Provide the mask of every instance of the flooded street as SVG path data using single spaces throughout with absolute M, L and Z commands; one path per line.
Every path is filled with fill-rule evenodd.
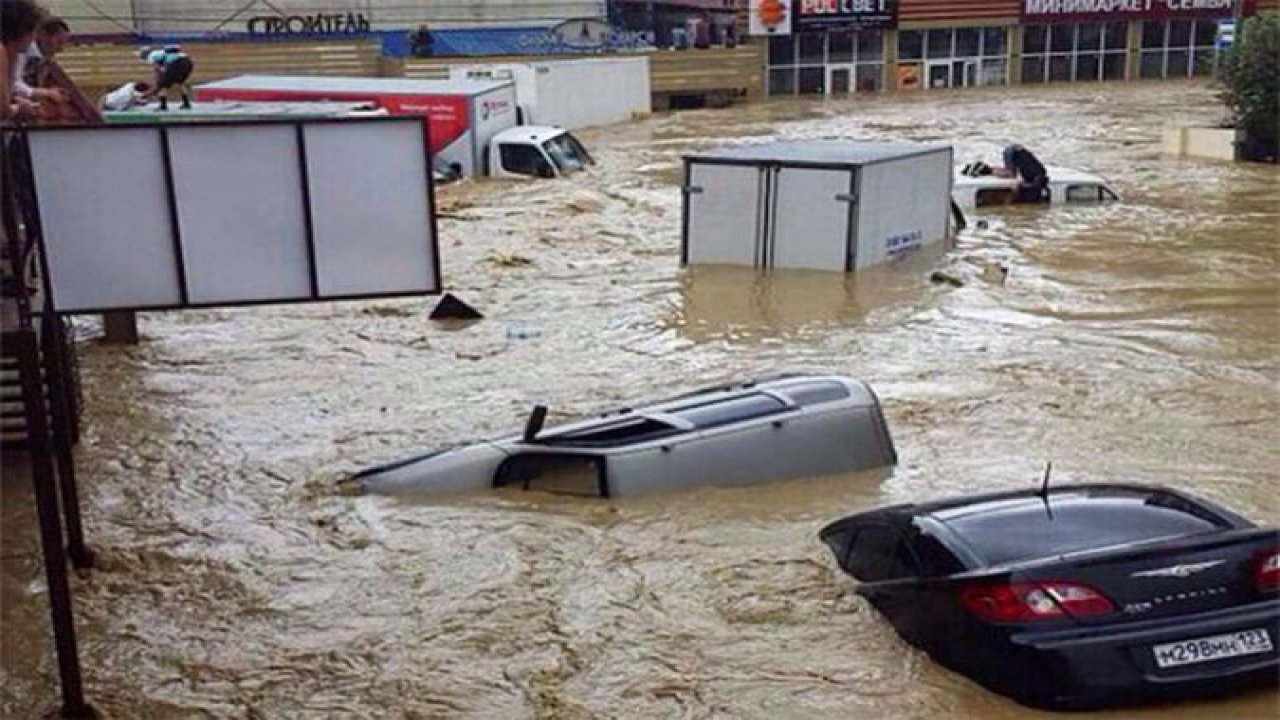
M 87 429 L 77 453 L 86 529 L 101 569 L 73 581 L 88 698 L 109 718 L 454 717 L 526 718 L 743 717 L 1011 718 L 1040 716 L 939 667 L 904 643 L 854 592 L 815 534 L 828 520 L 878 504 L 1029 485 L 1052 459 L 1057 482 L 1127 480 L 1176 485 L 1232 506 L 1259 523 L 1280 524 L 1275 485 L 1280 464 L 1280 175 L 1276 168 L 1178 160 L 1158 154 L 1165 125 L 1216 122 L 1222 113 L 1207 85 L 1121 83 L 888 96 L 842 102 L 788 102 L 674 114 L 580 134 L 599 165 L 565 181 L 465 184 L 438 193 L 445 287 L 486 314 L 487 320 L 456 330 L 426 320 L 434 299 L 143 315 L 139 347 L 81 343 Z M 550 405 L 552 421 L 703 384 L 798 368 L 825 368 L 867 380 L 881 397 L 901 460 L 891 475 L 863 474 L 609 502 L 516 491 L 413 500 L 345 496 L 334 487 L 349 472 L 418 449 L 516 430 L 534 403 Z M 996 160 L 1004 144 L 1021 141 L 1048 163 L 1088 169 L 1110 179 L 1125 201 L 1110 206 L 980 212 L 954 248 L 860 275 L 679 267 L 680 155 L 734 139 L 772 137 L 934 141 L 955 144 L 957 161 Z M 29 491 L 5 478 L 1 717 L 27 718 L 51 707 L 56 689 Z M 1277 693 L 1094 714 L 1092 718 L 1275 718 Z M 929 273 L 943 265 L 969 279 L 964 287 L 930 284 Z

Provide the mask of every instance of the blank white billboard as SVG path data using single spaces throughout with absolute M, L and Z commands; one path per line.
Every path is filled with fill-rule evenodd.
M 152 129 L 123 129 L 116 132 L 71 131 L 30 133 L 29 144 L 51 286 L 57 305 L 72 308 L 96 307 L 100 309 L 175 305 L 180 297 L 180 280 L 174 269 L 178 263 L 172 231 L 160 136 Z
M 359 124 L 331 123 L 306 126 L 307 167 L 312 190 L 318 282 L 321 293 L 328 296 L 412 292 L 422 284 L 422 269 L 436 266 L 435 244 L 428 231 L 432 226 L 432 206 L 425 185 L 430 174 L 426 156 L 421 152 L 405 152 L 405 148 L 424 143 L 420 127 L 409 123 L 382 128 L 383 142 L 368 143 Z M 346 201 L 355 187 L 365 188 L 358 202 Z
M 173 127 L 168 132 L 184 264 L 200 271 L 188 274 L 188 296 L 191 304 L 281 300 L 310 296 L 311 290 L 299 152 L 295 128 L 289 125 L 236 127 L 209 126 Z
M 53 128 L 31 131 L 29 145 L 54 310 L 61 313 L 157 309 L 431 294 L 439 292 L 440 279 L 425 124 L 420 117 L 371 119 L 228 122 L 139 127 Z

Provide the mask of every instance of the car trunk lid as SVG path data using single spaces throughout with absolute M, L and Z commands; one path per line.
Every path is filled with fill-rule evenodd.
M 1095 624 L 1167 617 L 1209 611 L 1255 601 L 1271 592 L 1259 586 L 1261 566 L 1276 553 L 1279 536 L 1274 530 L 1246 529 L 1169 541 L 1155 542 L 1117 552 L 1103 549 L 1063 556 L 1055 561 L 1017 570 L 1011 574 L 1015 581 L 1069 583 L 1096 590 L 1113 604 L 1113 612 L 1074 616 L 1080 623 Z

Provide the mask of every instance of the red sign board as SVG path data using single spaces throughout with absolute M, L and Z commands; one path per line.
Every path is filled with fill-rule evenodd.
M 1021 0 L 1023 22 L 1087 21 L 1166 19 L 1222 18 L 1232 16 L 1234 2 L 1245 2 L 1245 14 L 1252 14 L 1254 0 Z

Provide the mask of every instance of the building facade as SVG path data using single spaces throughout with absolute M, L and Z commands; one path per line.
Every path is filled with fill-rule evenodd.
M 1234 17 L 1236 0 L 750 0 L 750 33 L 768 44 L 766 82 L 768 95 L 818 94 L 835 96 L 888 89 L 923 89 L 1033 83 L 1188 77 L 1214 72 L 1219 23 Z M 1280 8 L 1280 0 L 1244 0 L 1243 14 Z
M 570 18 L 605 18 L 608 0 L 363 0 L 163 0 L 41 0 L 53 14 L 66 17 L 78 32 L 109 32 L 164 33 L 252 32 L 250 25 L 255 19 L 284 18 L 297 28 L 311 31 L 399 30 L 426 24 L 433 28 L 496 26 L 547 25 Z

